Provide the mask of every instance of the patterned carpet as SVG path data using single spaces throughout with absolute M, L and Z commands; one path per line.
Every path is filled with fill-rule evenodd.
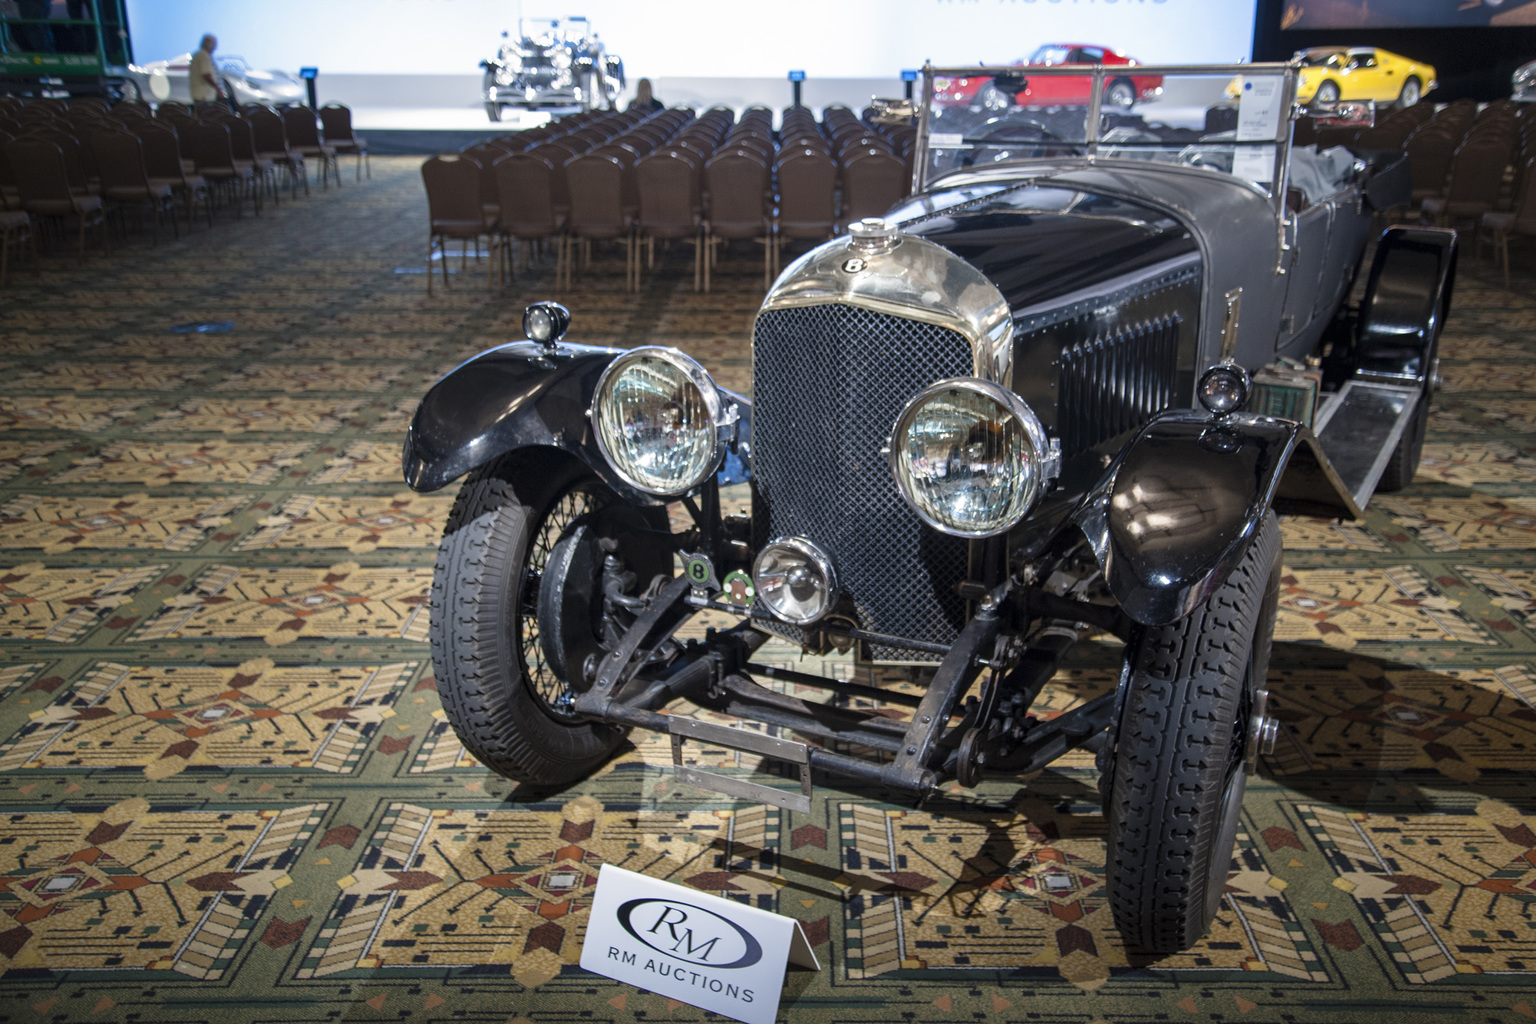
M 39 280 L 22 264 L 0 303 L 0 1022 L 692 1021 L 704 1012 L 585 973 L 575 967 L 598 865 L 613 862 L 801 919 L 824 969 L 789 973 L 783 1018 L 819 1022 L 1440 1021 L 1504 1022 L 1536 1017 L 1536 501 L 1536 279 L 1502 291 L 1491 268 L 1466 261 L 1443 347 L 1445 382 L 1416 486 L 1375 504 L 1362 524 L 1286 521 L 1287 565 L 1272 682 L 1286 729 L 1265 779 L 1251 785 L 1228 895 L 1211 936 L 1187 953 L 1152 960 L 1127 954 L 1111 924 L 1102 885 L 1104 831 L 1089 757 L 1076 755 L 1034 778 L 948 794 L 918 810 L 854 788 L 820 788 L 809 815 L 735 804 L 671 782 L 665 741 L 645 738 L 595 778 L 563 792 L 522 794 L 466 756 L 443 721 L 424 639 L 432 555 L 452 494 L 413 495 L 399 482 L 398 445 L 415 402 L 434 378 L 483 347 L 516 337 L 524 302 L 551 294 L 542 269 L 491 296 L 475 263 L 429 301 L 423 279 L 425 207 L 416 158 L 380 158 L 372 178 L 153 248 L 136 239 L 84 264 L 50 256 Z M 673 253 L 634 297 L 624 294 L 616 251 L 563 296 L 575 313 L 572 341 L 674 343 L 700 357 L 726 386 L 750 390 L 749 325 L 762 291 L 758 263 L 747 249 L 730 256 L 713 295 L 694 295 L 686 253 Z M 1088 645 L 1053 682 L 1048 706 L 1063 711 L 1111 685 L 1117 665 L 1108 645 Z M 195 322 L 230 322 L 227 333 L 175 333 Z M 804 666 L 788 648 L 771 646 L 764 658 Z

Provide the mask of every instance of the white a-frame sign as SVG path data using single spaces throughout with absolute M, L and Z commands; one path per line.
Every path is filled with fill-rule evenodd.
M 582 968 L 750 1024 L 774 1024 L 788 962 L 819 971 L 819 964 L 797 920 L 606 865 L 602 866 L 580 960 Z

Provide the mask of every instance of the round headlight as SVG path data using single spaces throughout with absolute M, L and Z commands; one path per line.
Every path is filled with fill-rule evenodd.
M 837 583 L 831 560 L 813 543 L 801 537 L 784 537 L 770 542 L 755 559 L 752 577 L 757 596 L 775 616 L 787 622 L 799 625 L 811 623 L 822 617 L 837 599 Z
M 975 539 L 997 535 L 1013 527 L 1034 505 L 1047 487 L 1050 455 L 1044 430 L 1034 412 L 1014 393 L 992 382 L 970 378 L 936 382 L 915 397 L 898 417 L 892 434 L 890 463 L 902 495 L 922 519 L 942 532 Z
M 616 358 L 600 377 L 590 414 L 599 448 L 616 473 L 637 490 L 654 495 L 681 495 L 705 482 L 719 463 L 725 443 L 718 429 L 722 403 L 718 390 L 702 366 L 676 349 L 645 345 Z
M 1241 409 L 1247 400 L 1250 388 L 1250 378 L 1245 369 L 1233 363 L 1222 363 L 1211 367 L 1204 372 L 1197 383 L 1197 395 L 1201 404 L 1214 415 L 1225 415 Z
M 494 72 L 493 77 L 496 84 L 505 86 L 511 84 L 515 76 L 514 72 L 511 68 L 504 66 L 498 66 Z

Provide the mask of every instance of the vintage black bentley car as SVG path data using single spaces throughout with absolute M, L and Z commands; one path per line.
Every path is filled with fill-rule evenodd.
M 1374 490 L 1408 484 L 1418 463 L 1457 254 L 1453 232 L 1393 226 L 1378 237 L 1358 305 L 1348 304 L 1376 213 L 1406 201 L 1410 183 L 1401 156 L 1292 146 L 1296 67 L 1248 65 L 1237 68 L 1160 68 L 1172 96 L 1221 96 L 1241 73 L 1241 105 L 1209 121 L 1203 102 L 1181 126 L 1076 108 L 1074 128 L 1057 109 L 954 122 L 920 108 L 915 194 L 880 221 L 868 221 L 792 263 L 768 292 L 754 325 L 752 401 L 723 389 L 686 353 L 654 345 L 624 351 L 563 343 L 569 313 L 551 302 L 527 308 L 524 340 L 493 348 L 445 376 L 422 401 L 403 449 L 406 481 L 432 491 L 467 473 L 442 541 L 431 598 L 431 646 L 444 707 L 466 747 L 493 770 L 535 784 L 569 784 L 601 766 L 634 727 L 671 734 L 678 778 L 733 795 L 806 810 L 814 771 L 922 795 L 949 781 L 1037 770 L 1074 746 L 1097 750 L 1109 833 L 1108 878 L 1115 921 L 1133 946 L 1167 952 L 1196 942 L 1221 902 L 1247 776 L 1276 730 L 1265 688 L 1282 561 L 1277 512 L 1356 517 Z M 870 662 L 930 663 L 921 696 L 757 666 L 752 656 L 772 633 L 815 651 L 852 646 Z M 1124 671 L 1114 692 L 1048 721 L 1029 713 L 1064 649 L 1090 633 L 1124 640 Z M 756 752 L 798 768 L 798 791 L 684 765 L 685 741 Z M 791 696 L 761 684 L 766 676 L 911 709 L 900 719 Z M 659 713 L 678 698 L 769 727 L 771 734 Z M 738 625 L 683 643 L 675 632 L 702 608 L 732 613 Z M 751 516 L 724 512 L 720 484 L 750 478 Z M 666 503 L 682 502 L 693 525 L 670 529 Z M 927 69 L 926 95 L 935 76 L 988 76 L 975 69 Z

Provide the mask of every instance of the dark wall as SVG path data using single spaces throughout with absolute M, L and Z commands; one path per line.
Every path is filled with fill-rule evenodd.
M 1484 101 L 1510 95 L 1510 76 L 1519 65 L 1536 59 L 1536 27 L 1314 30 L 1279 30 L 1285 0 L 1257 0 L 1253 55 L 1255 61 L 1285 61 L 1297 50 L 1319 45 L 1376 46 L 1418 60 L 1426 61 L 1435 67 L 1441 88 L 1426 98 L 1442 102 L 1464 97 Z

